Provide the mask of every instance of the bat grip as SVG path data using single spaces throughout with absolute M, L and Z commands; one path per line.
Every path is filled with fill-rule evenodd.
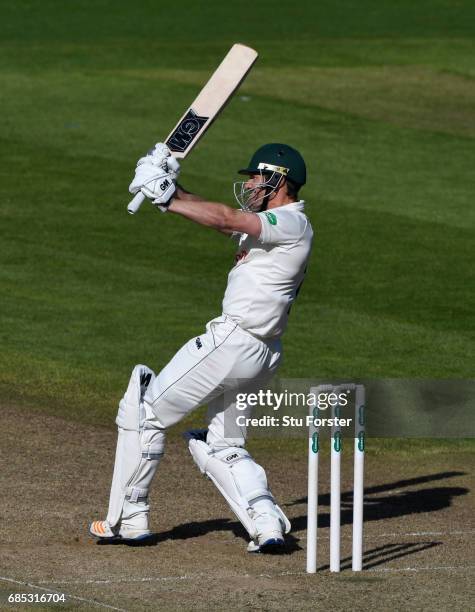
M 145 197 L 140 190 L 130 202 L 127 207 L 127 212 L 130 214 L 135 214 L 139 209 L 141 205 L 145 198 Z

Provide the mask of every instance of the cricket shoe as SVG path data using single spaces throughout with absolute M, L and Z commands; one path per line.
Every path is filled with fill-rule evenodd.
M 256 526 L 258 530 L 256 537 L 248 543 L 247 552 L 251 553 L 274 554 L 281 554 L 286 552 L 282 521 L 274 515 L 263 513 L 255 517 Z
M 91 535 L 97 538 L 104 543 L 109 542 L 121 542 L 125 544 L 137 544 L 150 540 L 153 535 L 151 531 L 147 529 L 139 529 L 125 525 L 122 525 L 112 528 L 107 521 L 104 520 L 100 521 L 93 521 L 89 527 L 89 531 Z
M 272 554 L 282 554 L 286 552 L 285 542 L 283 537 L 269 537 L 260 544 L 257 538 L 250 541 L 247 548 L 247 552 L 251 553 Z

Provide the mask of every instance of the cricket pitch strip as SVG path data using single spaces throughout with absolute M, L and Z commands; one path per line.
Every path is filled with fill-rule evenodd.
M 319 539 L 320 561 L 316 574 L 306 574 L 307 476 L 306 439 L 300 454 L 279 442 L 279 453 L 252 444 L 248 447 L 267 469 L 272 489 L 292 523 L 287 554 L 276 557 L 246 554 L 246 534 L 212 485 L 199 474 L 179 436 L 172 435 L 152 493 L 152 527 L 157 535 L 151 546 L 98 545 L 87 534 L 87 521 L 106 512 L 116 434 L 113 429 L 98 428 L 36 413 L 25 414 L 20 408 L 1 406 L 3 500 L 0 545 L 0 609 L 49 609 L 172 610 L 298 610 L 399 609 L 469 609 L 473 596 L 470 592 L 475 568 L 472 505 L 473 452 L 465 446 L 444 447 L 438 452 L 367 452 L 365 487 L 363 572 L 351 573 L 351 537 L 352 503 L 351 470 L 343 470 L 341 497 L 342 570 L 338 575 L 329 573 L 329 483 L 322 479 L 319 495 Z M 30 600 L 53 593 L 65 595 L 65 603 L 7 603 L 12 595 L 31 594 Z M 324 468 L 328 466 L 329 457 L 324 454 L 321 459 Z

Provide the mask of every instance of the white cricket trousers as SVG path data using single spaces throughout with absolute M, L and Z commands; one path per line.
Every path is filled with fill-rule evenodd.
M 249 414 L 249 410 L 241 411 L 236 408 L 236 394 L 253 392 L 266 385 L 278 367 L 281 359 L 281 343 L 279 339 L 261 340 L 242 329 L 226 314 L 210 321 L 206 326 L 206 333 L 189 340 L 160 372 L 148 388 L 143 401 L 149 405 L 155 418 L 149 420 L 152 427 L 166 429 L 177 423 L 191 411 L 204 404 L 208 405 L 208 430 L 207 443 L 214 448 L 245 445 L 246 428 L 236 424 L 236 417 Z

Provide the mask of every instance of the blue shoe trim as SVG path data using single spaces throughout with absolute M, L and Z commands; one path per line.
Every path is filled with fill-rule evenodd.
M 285 543 L 283 539 L 277 538 L 271 538 L 262 544 L 261 544 L 259 548 L 259 552 L 263 554 L 279 554 L 285 552 Z
M 139 536 L 132 538 L 122 536 L 119 534 L 118 538 L 125 542 L 139 542 L 150 538 L 155 534 L 149 533 L 145 534 L 143 534 Z
M 270 546 L 283 546 L 284 544 L 284 540 L 279 538 L 271 538 L 265 542 L 261 545 L 260 546 L 261 550 L 263 547 Z

